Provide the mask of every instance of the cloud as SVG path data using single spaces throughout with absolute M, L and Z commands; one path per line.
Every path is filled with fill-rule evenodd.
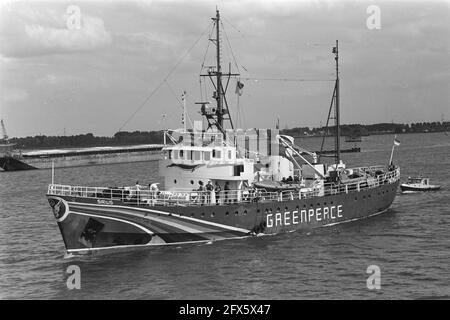
M 103 20 L 80 11 L 80 24 L 79 28 L 69 28 L 67 20 L 70 16 L 66 12 L 66 7 L 60 7 L 60 9 L 50 9 L 39 6 L 39 3 L 33 3 L 34 6 L 26 6 L 18 4 L 0 13 L 0 41 L 2 45 L 0 47 L 0 54 L 6 57 L 26 57 L 59 53 L 66 53 L 95 50 L 107 46 L 111 43 L 112 39 L 111 35 L 105 28 Z
M 1 98 L 0 98 L 2 102 L 10 103 L 11 102 L 17 102 L 21 101 L 26 100 L 29 96 L 27 92 L 21 89 L 17 88 L 2 88 L 2 93 Z

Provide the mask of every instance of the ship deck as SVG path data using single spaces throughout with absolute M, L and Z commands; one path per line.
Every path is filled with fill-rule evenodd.
M 119 188 L 113 187 L 93 187 L 49 184 L 47 195 L 52 196 L 64 196 L 76 198 L 85 198 L 96 199 L 101 203 L 112 200 L 123 203 L 124 205 L 153 206 L 212 206 L 216 205 L 263 202 L 278 202 L 341 194 L 376 188 L 383 185 L 395 183 L 400 177 L 399 167 L 392 171 L 380 173 L 382 166 L 371 167 L 351 168 L 355 171 L 364 172 L 368 178 L 363 180 L 359 179 L 350 180 L 345 183 L 334 183 L 312 184 L 308 187 L 292 184 L 292 189 L 270 192 L 260 189 L 251 188 L 242 190 L 223 190 L 216 194 L 214 191 L 200 191 L 183 189 L 166 191 L 157 191 L 146 188 L 140 188 L 136 186 Z

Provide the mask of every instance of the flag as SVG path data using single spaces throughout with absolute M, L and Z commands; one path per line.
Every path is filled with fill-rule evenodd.
M 394 141 L 394 145 L 399 146 L 400 144 L 400 142 L 395 136 Z
M 235 93 L 239 95 L 240 96 L 242 95 L 242 91 L 243 91 L 244 84 L 238 80 L 236 85 L 236 89 Z

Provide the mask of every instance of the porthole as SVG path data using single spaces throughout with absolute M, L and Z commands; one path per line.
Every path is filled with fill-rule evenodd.
M 191 213 L 191 217 L 194 217 L 196 215 L 193 213 Z
M 226 212 L 225 215 L 228 216 L 229 214 L 229 212 Z
M 177 180 L 175 178 L 174 180 L 174 184 L 177 184 Z
M 193 179 L 192 181 L 191 179 L 190 184 L 193 185 L 194 183 Z
M 247 215 L 247 210 L 244 210 L 243 214 L 246 215 Z
M 257 213 L 260 213 L 260 209 L 257 209 Z
M 277 210 L 277 212 L 280 212 L 280 207 L 278 207 Z
M 215 215 L 215 213 L 213 211 L 211 214 L 211 217 L 214 217 Z
M 206 215 L 204 214 L 206 213 L 202 212 L 201 217 L 204 217 Z
M 286 205 L 285 210 L 288 211 L 288 207 Z
M 238 211 L 235 211 L 235 215 L 237 216 L 238 215 Z

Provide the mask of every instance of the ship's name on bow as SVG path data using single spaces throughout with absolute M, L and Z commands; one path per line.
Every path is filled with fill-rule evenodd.
M 266 225 L 269 229 L 271 227 L 284 226 L 295 225 L 301 223 L 305 223 L 313 221 L 332 220 L 343 217 L 343 213 L 342 204 L 337 206 L 332 206 L 320 207 L 313 209 L 296 210 L 291 212 L 287 211 L 283 213 L 280 212 L 272 214 L 267 214 L 266 219 Z

